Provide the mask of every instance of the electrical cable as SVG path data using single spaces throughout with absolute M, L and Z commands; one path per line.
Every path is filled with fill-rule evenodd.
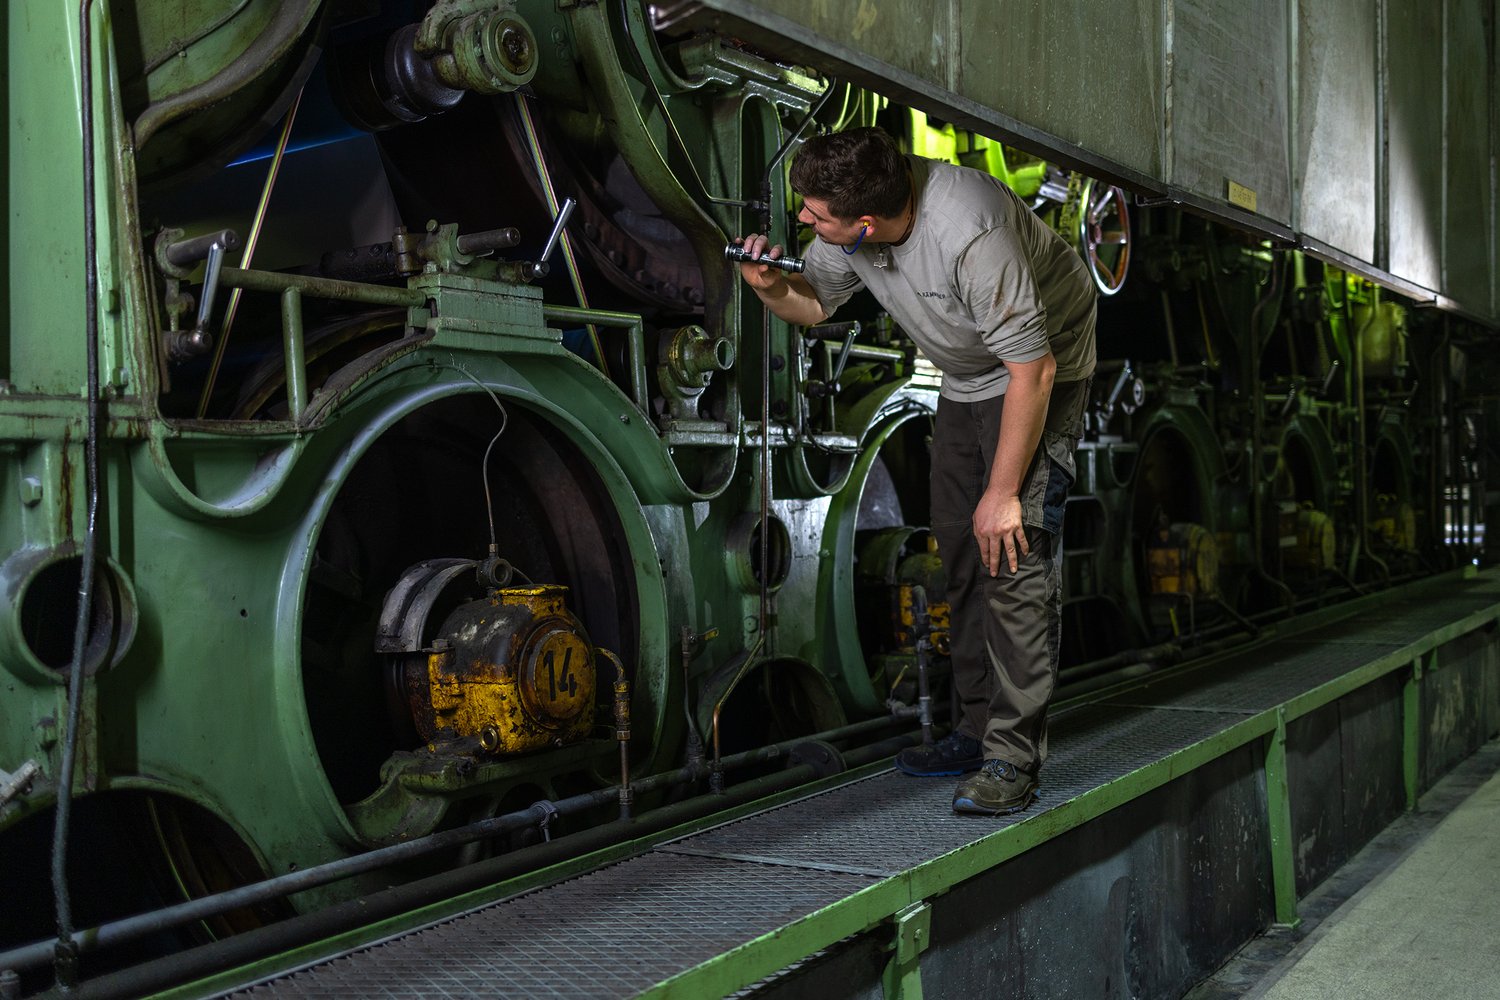
M 470 380 L 489 396 L 501 413 L 501 426 L 489 441 L 482 460 L 481 472 L 485 496 L 485 506 L 489 528 L 489 539 L 491 550 L 496 550 L 497 538 L 494 520 L 493 505 L 489 474 L 489 462 L 492 449 L 508 426 L 508 413 L 494 391 L 466 369 L 453 360 L 447 363 L 430 360 L 429 365 L 434 368 L 446 368 L 458 372 Z M 524 574 L 519 574 L 530 583 Z
M 84 223 L 86 378 L 85 487 L 87 507 L 78 590 L 78 607 L 68 682 L 66 724 L 57 787 L 52 850 L 52 881 L 58 936 L 54 952 L 54 968 L 58 986 L 64 993 L 76 983 L 77 947 L 73 940 L 73 917 L 67 879 L 67 848 L 84 682 L 84 659 L 92 607 L 99 489 L 98 476 L 99 337 L 97 300 L 98 286 L 95 185 L 91 10 L 92 0 L 80 0 L 80 39 L 82 152 L 84 188 Z

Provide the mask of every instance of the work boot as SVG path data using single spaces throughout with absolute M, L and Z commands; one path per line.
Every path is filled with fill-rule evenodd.
M 954 812 L 991 816 L 1013 813 L 1025 809 L 1035 797 L 1036 781 L 1033 776 L 1021 771 L 1007 761 L 993 759 L 985 761 L 979 771 L 959 784 L 954 797 L 953 806 Z
M 982 748 L 980 742 L 955 730 L 942 739 L 930 744 L 907 748 L 896 755 L 895 762 L 897 767 L 905 773 L 916 776 L 955 776 L 979 769 L 983 763 Z

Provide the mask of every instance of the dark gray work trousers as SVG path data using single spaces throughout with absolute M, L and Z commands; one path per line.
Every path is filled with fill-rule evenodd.
M 1056 684 L 1061 636 L 1061 581 L 1063 508 L 1075 475 L 1075 449 L 1080 439 L 1089 381 L 1054 384 L 1041 442 L 1022 483 L 1021 502 L 1029 549 L 1013 574 L 1003 556 L 998 576 L 991 577 L 981 559 L 972 519 L 993 467 L 1005 396 L 968 403 L 941 398 L 934 422 L 932 445 L 931 504 L 932 529 L 947 574 L 952 672 L 961 708 L 958 731 L 982 741 L 985 758 L 1005 760 L 1034 775 L 1047 755 L 1047 710 Z

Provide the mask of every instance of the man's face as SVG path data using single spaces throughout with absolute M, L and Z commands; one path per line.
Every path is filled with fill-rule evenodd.
M 815 234 L 826 242 L 838 246 L 853 246 L 858 242 L 863 227 L 857 220 L 845 220 L 835 217 L 829 210 L 827 202 L 821 199 L 810 197 L 804 197 L 802 207 L 798 215 L 799 222 L 812 228 Z

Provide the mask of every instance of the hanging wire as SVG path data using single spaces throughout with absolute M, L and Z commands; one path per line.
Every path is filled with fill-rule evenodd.
M 528 98 L 518 95 L 516 99 L 530 154 L 547 202 L 549 214 L 554 217 L 558 216 L 560 203 L 555 190 L 550 172 L 545 162 Z M 561 246 L 570 280 L 580 308 L 590 309 L 587 294 L 582 283 L 571 236 L 564 229 L 561 235 Z M 586 329 L 594 351 L 598 366 L 602 373 L 609 377 L 608 365 L 602 350 L 596 325 L 588 324 Z
M 485 499 L 485 507 L 488 520 L 490 546 L 493 551 L 497 545 L 497 538 L 494 520 L 492 496 L 489 473 L 489 460 L 493 448 L 508 427 L 508 412 L 493 390 L 455 360 L 451 358 L 447 363 L 431 360 L 427 363 L 434 368 L 443 368 L 455 371 L 467 378 L 488 395 L 500 411 L 501 417 L 501 426 L 490 440 L 484 452 L 481 470 Z
M 98 447 L 99 372 L 98 283 L 95 169 L 91 14 L 92 0 L 82 0 L 80 5 L 79 42 L 84 214 L 86 376 L 85 485 L 87 508 L 81 556 L 77 614 L 67 688 L 66 725 L 57 778 L 57 799 L 54 813 L 51 874 L 58 939 L 54 951 L 55 976 L 60 990 L 67 993 L 77 982 L 78 959 L 67 874 L 67 860 L 74 775 L 85 681 L 84 663 L 93 596 L 99 498 Z
M 245 244 L 240 266 L 247 269 L 251 266 L 259 236 L 263 227 L 271 197 L 285 153 L 303 93 L 299 90 L 288 111 L 279 136 Z M 220 334 L 214 347 L 214 353 L 198 405 L 197 418 L 204 419 L 221 365 L 242 294 L 242 289 L 234 288 L 229 297 Z

